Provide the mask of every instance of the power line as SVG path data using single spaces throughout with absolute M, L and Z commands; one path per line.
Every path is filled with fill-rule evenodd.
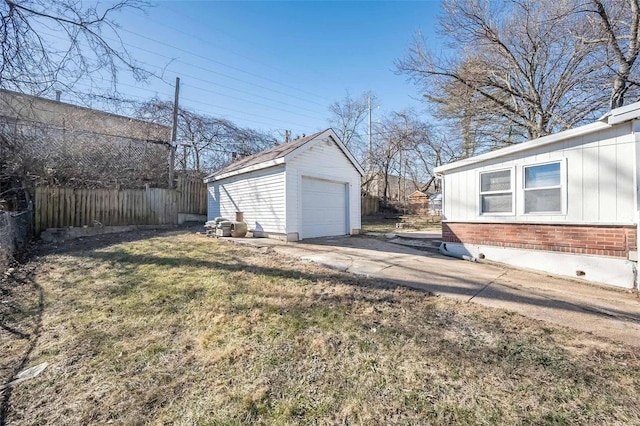
M 236 97 L 207 89 L 201 87 L 195 86 L 197 90 L 208 92 L 215 94 L 250 103 L 259 105 L 308 118 L 317 118 L 302 113 L 275 107 L 243 98 Z M 272 121 L 277 121 L 289 124 L 289 121 L 275 119 L 267 117 L 263 115 L 255 114 L 235 109 L 212 104 L 195 100 L 194 99 L 184 98 L 190 102 L 199 104 L 215 108 L 236 112 L 248 116 L 263 118 Z M 289 94 L 272 89 L 268 87 L 246 81 L 201 67 L 197 65 L 182 61 L 178 61 L 188 66 L 201 69 L 210 73 L 216 74 L 248 84 L 286 96 L 295 97 L 294 95 Z M 233 90 L 251 94 L 253 96 L 257 95 L 242 90 L 209 81 L 193 76 L 187 75 L 199 81 L 203 81 Z M 138 90 L 143 90 L 151 92 L 155 94 L 162 94 L 168 97 L 168 94 L 152 89 L 143 88 L 138 86 L 128 85 L 124 83 L 117 83 L 120 85 L 134 88 Z M 140 47 L 135 45 L 114 40 L 123 44 L 152 54 L 170 59 L 169 57 Z M 316 111 L 305 108 L 301 108 L 295 105 L 258 95 L 260 97 L 272 101 L 291 106 L 295 108 L 304 109 L 316 113 Z M 49 36 L 63 40 L 65 39 L 57 35 L 49 34 Z M 160 78 L 159 80 L 170 86 L 168 82 Z M 269 126 L 272 123 L 261 123 Z M 92 84 L 86 87 L 94 87 Z M 153 41 L 160 43 L 157 39 Z M 177 73 L 183 75 L 185 73 Z M 300 99 L 298 96 L 296 99 Z M 149 37 L 141 36 L 147 38 Z
M 263 96 L 255 94 L 256 93 L 246 91 L 228 86 L 220 84 L 219 83 L 204 79 L 187 74 L 181 72 L 181 75 L 189 77 L 190 79 L 199 81 L 216 86 L 225 88 L 236 91 L 240 93 L 247 94 L 258 98 L 288 106 L 291 106 L 303 110 L 318 114 L 322 114 L 320 112 L 306 108 L 302 107 L 289 103 L 277 100 Z M 220 96 L 226 96 L 230 97 L 230 95 L 222 94 Z M 255 102 L 253 101 L 247 101 L 250 102 Z
M 177 60 L 174 62 L 178 62 L 193 68 L 199 69 L 208 73 L 218 75 L 225 78 L 236 81 L 268 91 L 274 93 L 293 98 L 300 99 L 300 98 L 294 95 L 284 92 L 259 84 L 251 82 L 222 73 L 197 65 L 188 63 L 181 60 Z M 304 102 L 312 103 L 321 106 L 325 106 L 317 102 L 307 100 Z
M 274 121 L 278 121 L 284 123 L 289 123 L 289 121 L 271 118 L 256 114 L 246 112 L 226 107 L 217 106 L 217 109 L 218 108 L 238 113 L 250 116 L 258 117 L 259 118 L 263 118 Z M 184 100 L 191 101 L 189 102 L 201 104 L 209 106 L 213 106 L 213 105 L 203 102 L 187 98 L 181 98 Z
M 313 117 L 308 115 L 276 107 L 262 103 L 257 102 L 225 94 L 211 90 L 198 87 L 196 87 L 199 91 L 215 94 L 221 96 L 225 96 L 232 99 L 239 100 L 245 102 L 249 102 L 255 105 L 263 106 L 269 108 L 305 117 L 315 119 L 318 117 Z
M 270 68 L 281 73 L 291 75 L 288 71 L 284 70 L 266 62 L 258 60 L 250 56 L 244 55 L 233 49 L 228 49 L 216 44 L 215 48 L 245 59 Z M 180 29 L 154 19 L 145 16 L 145 19 L 149 21 L 170 29 L 176 32 L 184 35 L 192 39 L 198 40 L 203 43 L 209 44 L 211 40 L 206 40 L 194 34 L 183 31 Z M 237 40 L 244 44 L 250 44 L 234 36 L 216 29 L 215 31 Z
M 237 37 L 227 33 L 223 32 L 216 28 L 216 31 L 238 41 L 244 45 L 252 45 L 259 49 L 263 50 L 263 47 L 257 45 L 250 42 L 245 39 L 241 39 Z M 332 100 L 324 96 L 291 86 L 287 86 L 280 82 L 275 83 L 289 87 L 295 90 L 315 97 L 327 101 L 331 102 Z M 173 11 L 176 14 L 186 18 L 192 22 L 194 18 L 186 15 L 179 10 L 174 9 L 165 5 L 166 8 Z M 266 65 L 280 72 L 283 72 L 292 75 L 292 74 L 285 71 L 279 70 L 278 68 L 271 65 Z M 174 30 L 176 29 L 163 23 L 159 24 Z M 197 39 L 206 43 L 210 43 L 210 41 L 195 37 Z M 259 63 L 262 63 L 262 61 L 258 61 L 254 59 L 249 57 L 248 59 L 253 60 Z M 238 54 L 237 52 L 233 52 L 239 56 L 247 58 L 246 56 Z M 188 34 L 188 36 L 193 37 L 192 35 Z
M 247 70 L 212 59 L 198 54 L 172 45 L 150 37 L 125 29 L 120 29 L 121 31 L 126 32 L 156 43 L 188 54 L 207 61 L 213 63 L 253 76 L 278 85 L 284 87 L 322 99 L 330 101 L 328 98 L 318 95 L 312 93 L 283 83 L 260 75 Z
M 226 110 L 256 117 L 272 121 L 278 121 L 283 123 L 290 124 L 290 122 L 288 121 L 272 118 L 262 115 L 255 114 L 242 111 L 222 106 L 196 100 L 185 97 L 181 97 L 181 100 L 187 101 L 190 103 L 194 103 L 199 104 L 213 108 Z M 145 91 L 151 92 L 157 95 L 162 95 L 167 98 L 173 95 L 152 89 L 138 87 L 124 83 L 119 83 L 119 85 L 126 87 L 130 87 Z M 127 97 L 140 99 L 144 102 L 148 102 L 149 99 L 141 96 L 133 95 L 127 95 Z M 244 118 L 227 114 L 226 116 L 241 120 L 249 120 Z M 272 123 L 263 122 L 250 119 L 254 122 L 266 125 L 272 125 Z M 92 86 L 81 83 L 76 83 L 76 85 L 90 87 Z M 293 129 L 288 126 L 288 130 L 296 130 L 301 133 L 305 132 L 298 129 Z M 112 99 L 115 100 L 127 101 L 127 99 Z
M 116 40 L 108 37 L 103 38 L 108 41 L 113 41 L 141 51 L 147 53 L 186 65 L 187 67 L 199 69 L 208 73 L 218 75 L 222 77 L 278 94 L 284 96 L 325 107 L 326 105 L 284 92 L 256 83 L 245 80 L 223 73 L 178 59 L 129 43 L 125 43 L 120 40 Z M 256 94 L 216 82 L 203 79 L 181 71 L 177 71 L 170 69 L 166 69 L 160 66 L 142 62 L 146 66 L 155 67 L 163 73 L 172 72 L 196 80 L 221 87 L 267 100 L 320 114 L 317 111 L 295 105 Z M 50 34 L 43 32 L 46 36 L 63 40 L 67 39 L 56 34 Z M 173 87 L 171 83 L 157 76 L 159 81 L 164 82 L 168 87 Z M 157 39 L 153 41 L 160 43 Z M 232 96 L 222 94 L 222 96 Z M 141 37 L 149 38 L 144 36 Z

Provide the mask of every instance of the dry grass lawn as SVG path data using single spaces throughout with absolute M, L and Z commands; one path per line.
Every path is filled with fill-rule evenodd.
M 442 227 L 440 222 L 431 222 L 428 217 L 417 215 L 403 215 L 396 219 L 391 216 L 385 217 L 384 213 L 376 215 L 363 217 L 361 227 L 364 232 L 376 232 L 385 233 L 410 230 L 417 231 L 440 231 Z M 396 228 L 396 223 L 403 222 L 409 224 L 411 227 L 400 229 Z
M 43 310 L 37 339 L 33 322 L 23 322 L 34 345 L 24 365 L 51 364 L 42 375 L 17 385 L 4 401 L 7 424 L 298 424 L 640 424 L 640 361 L 634 349 L 478 305 L 459 303 L 341 273 L 254 249 L 185 232 L 92 248 L 75 247 L 38 258 L 30 285 L 43 288 Z M 1 349 L 7 353 L 0 366 L 5 382 L 28 344 L 3 331 Z M 31 298 L 23 312 L 37 312 L 37 291 L 25 292 Z

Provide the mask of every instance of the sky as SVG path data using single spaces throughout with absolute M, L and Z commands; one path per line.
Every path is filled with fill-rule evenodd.
M 377 96 L 372 113 L 374 121 L 386 113 L 412 108 L 419 111 L 423 108 L 418 87 L 396 72 L 394 62 L 404 56 L 416 32 L 421 31 L 431 43 L 436 43 L 435 22 L 440 10 L 440 1 L 386 2 L 300 1 L 160 1 L 144 11 L 130 10 L 113 16 L 120 26 L 118 32 L 130 54 L 146 68 L 157 75 L 145 83 L 136 82 L 126 75 L 120 76 L 119 92 L 126 97 L 142 101 L 156 96 L 167 101 L 173 100 L 174 78 L 180 77 L 180 104 L 199 113 L 226 118 L 241 126 L 283 135 L 285 130 L 292 130 L 292 135 L 308 134 L 329 127 L 329 105 L 344 98 L 348 91 L 354 98 L 369 90 Z

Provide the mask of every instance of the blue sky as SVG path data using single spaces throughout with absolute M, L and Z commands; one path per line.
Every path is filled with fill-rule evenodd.
M 120 35 L 132 55 L 163 78 L 140 85 L 123 76 L 120 92 L 127 96 L 140 100 L 154 96 L 169 100 L 173 97 L 173 82 L 176 76 L 181 77 L 181 104 L 202 113 L 227 118 L 242 126 L 283 133 L 284 129 L 291 129 L 294 134 L 309 133 L 328 127 L 328 108 L 331 103 L 344 97 L 347 91 L 355 96 L 365 91 L 373 91 L 378 97 L 374 116 L 411 107 L 420 110 L 419 89 L 395 72 L 394 61 L 403 56 L 416 31 L 422 31 L 432 44 L 437 42 L 434 26 L 440 7 L 440 1 L 388 2 L 368 1 L 352 2 L 330 1 L 317 2 L 295 1 L 283 2 L 161 1 L 144 13 L 132 10 L 115 17 L 120 25 Z

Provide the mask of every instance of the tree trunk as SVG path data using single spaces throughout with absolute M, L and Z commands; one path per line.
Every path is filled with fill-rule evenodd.
M 462 118 L 461 123 L 463 134 L 463 158 L 468 158 L 473 156 L 475 152 L 475 141 L 472 139 L 471 132 L 470 114 L 468 110 L 466 110 Z
M 389 169 L 387 165 L 384 170 L 384 183 L 383 200 L 383 204 L 386 205 L 388 200 L 388 191 L 389 181 L 388 183 Z
M 199 150 L 198 150 L 194 148 L 195 168 L 196 171 L 199 172 L 201 171 L 200 166 L 200 155 Z
M 613 109 L 621 107 L 624 105 L 624 96 L 628 88 L 628 80 L 630 73 L 630 67 L 628 63 L 624 62 L 620 64 L 619 69 L 616 75 L 613 86 L 610 104 L 610 109 Z

